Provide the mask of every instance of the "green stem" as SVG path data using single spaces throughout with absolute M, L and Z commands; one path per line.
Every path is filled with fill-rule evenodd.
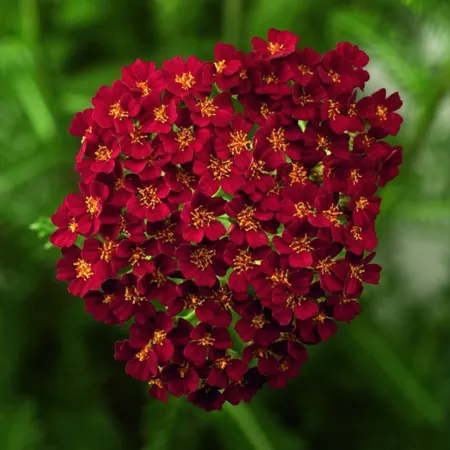
M 223 0 L 223 10 L 222 14 L 223 18 L 222 25 L 223 39 L 227 44 L 231 44 L 239 48 L 241 38 L 242 20 L 242 9 L 243 4 L 242 0 Z
M 229 413 L 231 417 L 252 446 L 256 450 L 276 450 L 267 437 L 264 430 L 259 423 L 253 414 L 251 409 L 248 405 L 244 403 L 234 406 L 227 402 L 224 405 L 224 409 Z

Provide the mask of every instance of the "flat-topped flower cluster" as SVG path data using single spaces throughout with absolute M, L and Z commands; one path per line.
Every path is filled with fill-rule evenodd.
M 75 167 L 81 177 L 79 192 L 68 195 L 52 219 L 57 228 L 50 240 L 64 254 L 57 264 L 57 279 L 69 282 L 69 292 L 84 299 L 86 309 L 96 319 L 110 325 L 132 321 L 129 339 L 115 343 L 115 358 L 126 362 L 126 374 L 150 384 L 150 394 L 158 399 L 186 395 L 188 400 L 207 410 L 220 409 L 225 401 L 235 404 L 249 400 L 266 383 L 275 389 L 297 375 L 307 356 L 305 345 L 317 344 L 337 332 L 336 321 L 350 322 L 360 311 L 359 299 L 365 283 L 378 284 L 381 267 L 372 263 L 377 240 L 374 224 L 381 205 L 376 191 L 396 176 L 402 156 L 402 147 L 393 147 L 383 139 L 398 132 L 403 119 L 396 112 L 402 103 L 397 92 L 387 97 L 384 88 L 368 96 L 356 97 L 370 77 L 365 68 L 370 58 L 356 46 L 343 42 L 322 56 L 310 48 L 297 49 L 299 38 L 288 31 L 269 30 L 268 39 L 252 38 L 253 51 L 246 54 L 223 42 L 215 45 L 213 62 L 177 57 L 163 62 L 161 70 L 152 62 L 137 61 L 122 70 L 122 78 L 110 86 L 102 86 L 92 100 L 93 107 L 76 114 L 69 130 L 82 140 Z

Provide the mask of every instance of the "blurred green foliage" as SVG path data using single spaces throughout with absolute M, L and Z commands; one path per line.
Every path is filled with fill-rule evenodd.
M 447 0 L 134 0 L 130 2 L 115 0 L 0 0 L 0 199 L 0 262 L 0 450 L 51 450 L 118 449 L 167 450 L 180 446 L 187 449 L 334 450 L 422 449 L 446 450 L 450 441 L 450 280 L 450 127 L 450 8 Z M 350 326 L 344 326 L 333 340 L 310 350 L 310 357 L 299 378 L 282 391 L 265 391 L 250 404 L 210 415 L 176 398 L 163 405 L 148 398 L 144 385 L 124 375 L 122 364 L 113 361 L 113 341 L 124 336 L 124 330 L 95 323 L 84 311 L 82 303 L 66 294 L 65 286 L 54 281 L 56 250 L 46 250 L 31 226 L 45 235 L 45 222 L 38 218 L 52 214 L 67 192 L 76 188 L 77 179 L 72 166 L 78 143 L 66 133 L 73 113 L 86 107 L 98 87 L 120 77 L 119 68 L 139 58 L 158 61 L 180 54 L 210 58 L 214 44 L 221 39 L 248 50 L 252 35 L 264 36 L 271 26 L 301 34 L 303 44 L 324 52 L 337 42 L 351 40 L 371 55 L 369 92 L 384 86 L 390 91 L 399 90 L 404 100 L 405 126 L 396 140 L 406 148 L 401 176 L 383 191 L 383 211 L 378 223 L 379 247 L 378 260 L 384 267 L 381 285 L 363 293 L 363 315 Z

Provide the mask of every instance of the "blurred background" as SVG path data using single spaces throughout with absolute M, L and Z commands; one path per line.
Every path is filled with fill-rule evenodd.
M 446 450 L 450 444 L 450 3 L 446 0 L 59 0 L 0 0 L 0 245 L 0 450 L 50 449 L 59 450 L 170 450 L 179 446 L 187 449 L 332 450 Z M 269 27 L 288 29 L 301 36 L 301 43 L 324 53 L 338 42 L 351 41 L 371 55 L 369 93 L 385 86 L 389 92 L 399 91 L 403 99 L 404 127 L 394 142 L 405 146 L 402 174 L 383 191 L 382 213 L 378 221 L 379 246 L 378 261 L 384 268 L 380 285 L 363 292 L 363 314 L 349 326 L 344 325 L 332 340 L 310 350 L 310 358 L 298 378 L 284 390 L 261 392 L 250 405 L 208 414 L 177 398 L 165 405 L 148 398 L 145 385 L 125 375 L 123 364 L 113 360 L 113 342 L 124 335 L 121 329 L 96 323 L 84 310 L 82 302 L 68 295 L 65 286 L 55 280 L 55 261 L 60 252 L 44 249 L 45 243 L 29 225 L 38 221 L 50 216 L 77 181 L 73 166 L 79 142 L 66 132 L 74 113 L 87 107 L 98 87 L 120 77 L 120 67 L 132 63 L 137 57 L 158 62 L 176 55 L 211 58 L 214 44 L 221 39 L 248 51 L 252 35 L 265 37 Z

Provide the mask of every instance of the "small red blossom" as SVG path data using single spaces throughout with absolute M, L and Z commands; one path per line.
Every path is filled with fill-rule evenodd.
M 268 42 L 266 42 L 262 39 L 258 37 L 252 38 L 251 42 L 256 55 L 258 57 L 268 60 L 287 56 L 294 52 L 299 39 L 300 38 L 288 31 L 282 31 L 271 28 L 268 32 Z
M 132 130 L 133 126 L 132 119 L 138 115 L 140 110 L 140 104 L 131 94 L 126 86 L 121 81 L 115 81 L 111 88 L 106 86 L 101 87 L 92 101 L 94 106 L 93 119 L 103 128 L 113 129 L 119 134 L 127 134 Z
M 183 237 L 186 241 L 197 242 L 201 242 L 205 237 L 211 241 L 215 241 L 221 238 L 226 232 L 225 226 L 216 217 L 223 215 L 226 202 L 220 197 L 211 198 L 201 193 L 195 193 L 189 203 L 185 203 L 184 207 L 181 213 L 181 219 L 183 223 Z

